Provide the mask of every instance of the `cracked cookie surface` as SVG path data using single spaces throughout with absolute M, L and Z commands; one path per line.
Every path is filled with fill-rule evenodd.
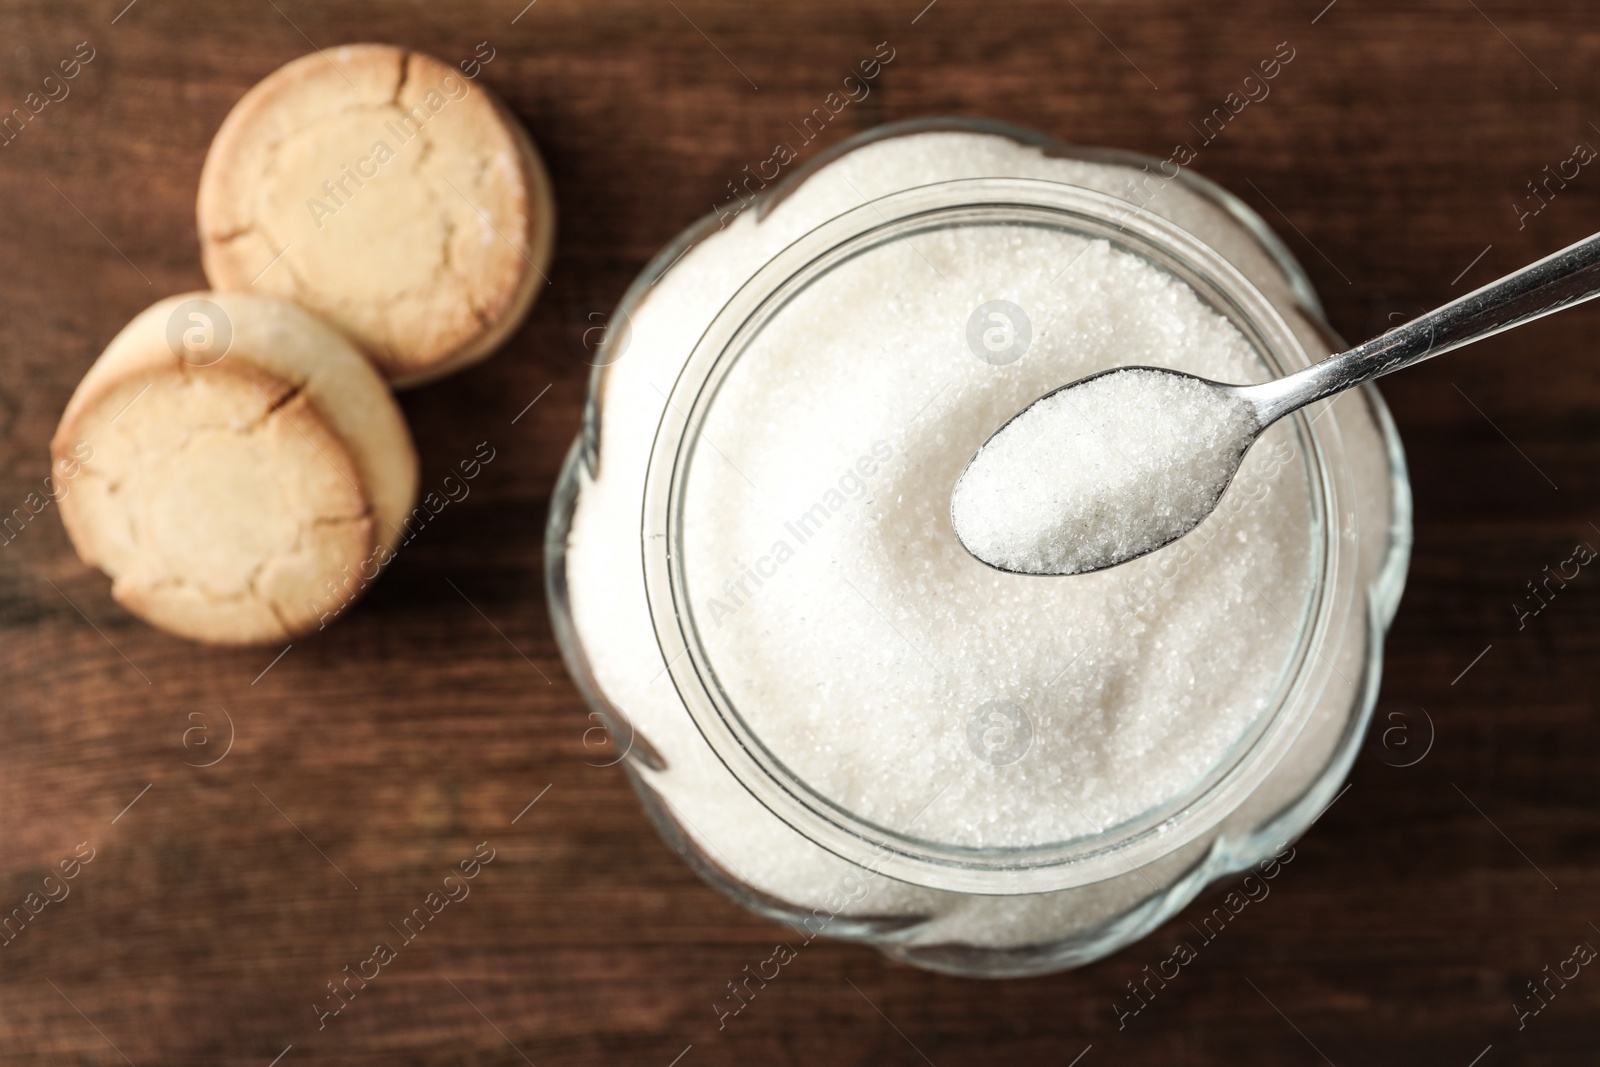
M 52 444 L 53 461 L 82 463 L 73 491 L 61 500 L 61 514 L 80 557 L 110 575 L 113 595 L 124 607 L 162 629 L 209 643 L 242 644 L 282 640 L 317 628 L 355 599 L 389 558 L 415 494 L 416 460 L 405 425 L 384 383 L 351 344 L 330 327 L 287 302 L 248 294 L 186 294 L 148 308 L 117 336 L 77 388 Z M 197 299 L 209 301 L 232 335 L 225 356 L 204 366 L 184 360 L 171 349 L 169 321 Z
M 335 324 L 356 340 L 396 386 L 421 383 L 483 358 L 517 327 L 542 283 L 553 243 L 554 205 L 544 167 L 521 126 L 485 86 L 427 55 L 384 45 L 351 45 L 301 57 L 268 76 L 235 105 L 216 136 L 202 172 L 198 216 L 205 269 L 213 286 L 222 290 L 251 288 L 291 298 Z

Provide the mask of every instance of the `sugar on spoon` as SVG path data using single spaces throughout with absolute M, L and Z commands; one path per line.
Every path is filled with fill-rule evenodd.
M 1600 295 L 1600 237 L 1598 233 L 1369 341 L 1294 374 L 1257 385 L 1224 384 L 1156 367 L 1123 367 L 1091 375 L 1047 393 L 1002 425 L 971 458 L 956 481 L 951 501 L 951 522 L 959 542 L 977 559 L 999 570 L 1026 575 L 1076 575 L 1118 565 L 1164 547 L 1191 531 L 1213 511 L 1257 436 L 1285 415 L 1360 384 Z

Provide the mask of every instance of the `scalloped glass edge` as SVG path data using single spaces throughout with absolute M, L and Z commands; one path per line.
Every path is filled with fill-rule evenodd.
M 908 945 L 897 943 L 924 920 L 914 916 L 837 918 L 825 936 L 870 944 L 886 955 L 924 969 L 968 977 L 1024 977 L 1079 967 L 1107 956 L 1147 936 L 1218 881 L 1252 867 L 1303 835 L 1328 807 L 1351 770 L 1375 708 L 1382 676 L 1383 644 L 1404 592 L 1412 543 L 1412 497 L 1403 446 L 1388 408 L 1374 385 L 1359 389 L 1382 438 L 1390 489 L 1386 551 L 1372 581 L 1364 588 L 1366 648 L 1352 713 L 1324 769 L 1302 794 L 1250 832 L 1218 834 L 1203 858 L 1174 883 L 1107 922 L 1073 936 L 1037 946 L 1002 948 L 961 944 Z M 558 647 L 581 695 L 625 754 L 619 759 L 646 815 L 662 838 L 700 878 L 751 912 L 791 926 L 811 913 L 746 886 L 699 847 L 672 816 L 668 804 L 644 779 L 635 763 L 653 772 L 667 771 L 667 764 L 601 691 L 573 626 L 566 577 L 566 542 L 583 475 L 598 476 L 601 401 L 608 364 L 603 347 L 588 384 L 581 429 L 566 455 L 552 493 L 545 537 L 545 580 L 548 606 Z M 1126 150 L 1073 145 L 1026 128 L 996 121 L 958 117 L 917 119 L 875 127 L 820 153 L 762 196 L 758 217 L 821 167 L 859 146 L 892 137 L 941 130 L 992 134 L 1074 158 L 1137 167 L 1160 164 L 1156 158 Z M 1299 311 L 1336 352 L 1348 347 L 1326 320 L 1323 307 L 1301 263 L 1257 212 L 1217 183 L 1184 168 L 1177 179 L 1232 217 L 1255 239 L 1286 280 Z M 618 301 L 617 313 L 628 316 L 656 281 L 692 247 L 720 228 L 714 212 L 693 222 L 648 262 Z

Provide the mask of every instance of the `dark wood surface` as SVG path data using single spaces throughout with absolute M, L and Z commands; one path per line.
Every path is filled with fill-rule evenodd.
M 1111 1005 L 1188 930 L 1184 916 L 1118 956 L 1075 973 L 999 984 L 921 974 L 858 947 L 816 943 L 720 1032 L 710 1004 L 783 934 L 700 884 L 650 830 L 622 776 L 584 744 L 590 722 L 557 656 L 544 603 L 540 546 L 551 482 L 577 423 L 586 374 L 584 335 L 653 252 L 699 215 L 884 40 L 896 51 L 867 99 L 846 109 L 804 156 L 881 121 L 943 113 L 995 116 L 1080 141 L 1163 155 L 1285 40 L 1297 57 L 1195 162 L 1277 226 L 1319 285 L 1336 329 L 1357 338 L 1600 228 L 1600 163 L 1588 165 L 1521 225 L 1514 205 L 1581 142 L 1600 147 L 1600 11 L 1577 0 L 1182 2 L 899 0 L 743 5 L 722 0 L 490 3 L 137 0 L 8 0 L 0 10 L 0 109 L 10 111 L 85 40 L 96 58 L 0 155 L 0 505 L 9 512 L 47 475 L 47 440 L 75 383 L 116 330 L 157 297 L 202 286 L 192 204 L 205 147 L 228 108 L 256 80 L 312 46 L 371 39 L 407 44 L 456 62 L 487 39 L 496 55 L 482 77 L 506 97 L 546 152 L 563 212 L 552 285 L 508 348 L 483 367 L 404 396 L 429 486 L 484 439 L 498 456 L 337 627 L 279 650 L 217 651 L 170 639 L 127 616 L 73 553 L 51 508 L 0 551 L 0 909 L 17 907 L 84 841 L 95 857 L 0 955 L 0 1064 L 475 1064 L 1256 1064 L 1592 1064 L 1600 1034 L 1600 969 L 1586 967 L 1518 1030 L 1524 983 L 1600 937 L 1600 712 L 1593 697 L 1600 638 L 1600 571 L 1588 567 L 1520 631 L 1512 605 L 1581 541 L 1600 546 L 1600 306 L 1579 309 L 1393 378 L 1385 388 L 1409 451 L 1418 514 L 1410 585 L 1390 639 L 1380 716 L 1409 713 L 1420 763 L 1367 746 L 1344 794 L 1257 903 L 1119 1032 Z M 324 984 L 355 963 L 482 841 L 496 852 L 471 887 L 320 1032 Z

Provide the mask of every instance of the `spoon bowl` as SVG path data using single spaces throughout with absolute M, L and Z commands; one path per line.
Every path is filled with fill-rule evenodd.
M 1263 426 L 1261 406 L 1248 389 L 1158 367 L 1130 366 L 1099 372 L 1047 393 L 1006 422 L 969 460 L 957 480 L 951 501 L 951 523 L 965 550 L 992 567 L 1014 574 L 1051 575 L 1091 573 L 1155 551 L 1188 533 L 1214 510 Z M 1078 477 L 1063 480 L 1061 471 L 1071 469 Z

